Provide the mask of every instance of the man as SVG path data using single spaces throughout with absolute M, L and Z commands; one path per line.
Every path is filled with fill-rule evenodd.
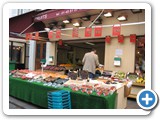
M 83 66 L 83 70 L 85 70 L 89 72 L 89 78 L 94 78 L 95 73 L 97 65 L 98 66 L 99 66 L 99 62 L 98 57 L 96 54 L 96 50 L 94 49 L 92 49 L 92 51 L 85 54 L 82 61 Z

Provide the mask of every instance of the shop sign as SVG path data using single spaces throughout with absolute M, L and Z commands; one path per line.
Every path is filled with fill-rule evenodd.
M 78 37 L 79 31 L 79 29 L 77 28 L 73 28 L 72 35 L 72 37 Z
M 28 40 L 29 40 L 29 35 L 31 34 L 28 33 L 24 34 L 26 35 L 25 39 Z
M 119 43 L 123 43 L 124 41 L 124 36 L 122 35 L 118 35 L 118 41 Z
M 106 36 L 105 41 L 106 43 L 110 43 L 111 39 L 111 37 L 110 36 Z
M 96 26 L 95 29 L 94 33 L 95 37 L 99 37 L 102 36 L 102 27 L 100 26 Z
M 61 38 L 58 42 L 58 43 L 61 47 L 63 44 L 63 42 Z
M 56 38 L 61 38 L 61 31 L 62 30 L 58 29 L 56 31 Z
M 52 19 L 58 17 L 60 17 L 75 13 L 81 12 L 88 11 L 88 9 L 61 9 L 59 10 L 50 10 L 46 12 L 43 13 L 45 14 L 42 13 L 36 16 L 34 19 L 35 22 L 47 20 Z
M 130 41 L 131 43 L 135 43 L 136 41 L 136 34 L 131 34 L 130 37 Z
M 121 25 L 119 24 L 115 24 L 114 26 L 113 24 L 112 31 L 112 36 L 116 36 L 120 35 L 121 31 Z
M 51 39 L 53 38 L 53 31 L 49 31 L 48 34 L 48 38 Z
M 26 33 L 26 40 L 32 40 L 32 33 Z
M 91 37 L 92 32 L 92 28 L 85 28 L 85 37 Z

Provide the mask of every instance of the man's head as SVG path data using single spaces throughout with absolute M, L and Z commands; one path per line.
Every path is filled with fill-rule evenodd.
M 94 48 L 92 48 L 92 52 L 96 53 L 96 49 Z

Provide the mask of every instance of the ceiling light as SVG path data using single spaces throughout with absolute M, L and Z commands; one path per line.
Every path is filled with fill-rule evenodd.
M 89 21 L 90 20 L 90 16 L 85 16 L 80 18 L 85 21 Z
M 45 31 L 48 32 L 50 31 L 50 28 L 45 28 Z
M 96 25 L 102 24 L 102 19 L 100 18 L 98 19 L 93 23 Z
M 108 12 L 103 15 L 106 17 L 112 17 L 112 12 Z
M 127 16 L 123 15 L 119 16 L 116 18 L 120 21 L 126 21 L 127 20 Z
M 80 25 L 81 24 L 77 22 L 72 24 L 75 25 L 73 26 L 79 27 Z
M 132 13 L 141 13 L 142 11 L 142 9 L 131 9 Z
M 67 24 L 70 23 L 70 20 L 63 20 L 63 23 Z
M 86 44 L 94 46 L 95 44 L 94 43 L 86 42 L 85 41 Z

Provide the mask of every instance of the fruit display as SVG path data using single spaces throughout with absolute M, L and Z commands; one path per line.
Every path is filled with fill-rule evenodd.
M 127 79 L 128 79 L 134 82 L 138 79 L 138 75 L 135 73 L 128 73 L 127 75 Z
M 79 71 L 79 77 L 82 79 L 88 79 L 89 75 L 90 74 L 86 71 L 82 70 L 83 71 Z
M 139 78 L 134 82 L 139 83 L 145 84 L 145 79 L 144 79 L 141 77 Z
M 68 77 L 73 80 L 76 80 L 78 76 L 78 73 L 75 71 L 71 71 L 68 73 Z
M 126 78 L 126 74 L 123 72 L 118 71 L 120 72 L 115 72 L 114 76 L 113 77 L 121 80 Z
M 46 65 L 48 66 L 44 67 L 44 70 L 57 71 L 63 71 L 67 69 L 63 66 L 50 65 Z
M 111 77 L 112 75 L 112 73 L 107 71 L 103 71 L 102 76 L 107 77 Z
M 72 67 L 76 65 L 72 64 L 61 64 L 58 66 L 65 67 Z

